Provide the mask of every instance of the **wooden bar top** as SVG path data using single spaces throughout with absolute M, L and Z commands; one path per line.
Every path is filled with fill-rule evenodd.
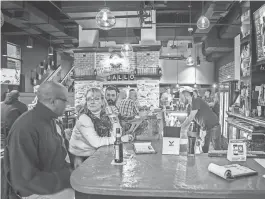
M 157 154 L 137 155 L 127 160 L 127 164 L 122 166 L 115 166 L 110 164 L 113 159 L 113 146 L 102 147 L 96 151 L 94 155 L 90 157 L 78 168 L 71 174 L 71 186 L 78 192 L 86 194 L 122 196 L 162 197 L 197 198 L 244 198 L 248 199 L 261 198 L 265 199 L 265 178 L 261 176 L 265 175 L 265 169 L 252 159 L 247 159 L 247 161 L 238 164 L 246 166 L 257 171 L 259 175 L 240 178 L 233 181 L 227 181 L 213 174 L 208 172 L 208 165 L 212 163 L 223 165 L 231 163 L 225 158 L 214 158 L 208 157 L 208 154 L 201 154 L 194 157 L 189 157 L 184 153 L 178 156 L 172 155 L 162 155 L 162 140 L 152 142 L 152 145 L 157 152 Z M 132 144 L 124 144 L 125 151 L 132 153 Z M 185 145 L 181 145 L 181 151 L 186 151 Z

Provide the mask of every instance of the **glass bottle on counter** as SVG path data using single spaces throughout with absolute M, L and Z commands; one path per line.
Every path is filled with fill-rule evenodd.
M 120 128 L 116 128 L 116 139 L 114 143 L 114 159 L 115 163 L 122 163 L 123 161 L 123 144 L 121 140 L 121 135 Z

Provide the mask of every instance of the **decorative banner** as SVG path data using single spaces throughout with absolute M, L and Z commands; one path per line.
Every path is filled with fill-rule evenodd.
M 139 80 L 137 81 L 138 95 L 138 99 L 140 106 L 146 106 L 150 107 L 153 106 L 154 108 L 158 108 L 159 106 L 159 81 L 157 80 Z
M 132 74 L 113 74 L 115 75 L 111 75 L 107 77 L 107 81 L 123 81 L 134 80 L 134 75 Z
M 75 93 L 74 97 L 75 99 L 75 107 L 79 106 L 77 105 L 81 105 L 83 106 L 85 102 L 85 95 L 88 89 L 92 87 L 94 87 L 98 88 L 102 90 L 103 88 L 103 82 L 95 81 L 75 81 L 74 87 Z

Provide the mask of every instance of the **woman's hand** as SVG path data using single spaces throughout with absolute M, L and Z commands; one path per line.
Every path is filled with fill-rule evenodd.
M 134 137 L 132 135 L 128 134 L 121 137 L 122 142 L 130 142 L 134 140 Z

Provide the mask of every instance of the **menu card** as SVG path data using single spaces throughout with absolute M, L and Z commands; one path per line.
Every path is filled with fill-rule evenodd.
M 229 140 L 229 142 L 227 155 L 227 159 L 230 161 L 246 161 L 247 148 L 246 147 L 246 141 L 242 139 L 233 139 Z
M 213 173 L 222 178 L 227 180 L 236 178 L 244 176 L 254 175 L 258 173 L 256 171 L 244 166 L 238 164 L 234 164 L 221 166 L 218 165 L 213 163 L 210 163 L 208 167 L 208 171 L 212 172 Z
M 138 99 L 140 106 L 145 106 L 149 107 L 158 108 L 159 106 L 159 81 L 157 80 L 139 80 L 138 82 L 137 80 L 138 98 Z

